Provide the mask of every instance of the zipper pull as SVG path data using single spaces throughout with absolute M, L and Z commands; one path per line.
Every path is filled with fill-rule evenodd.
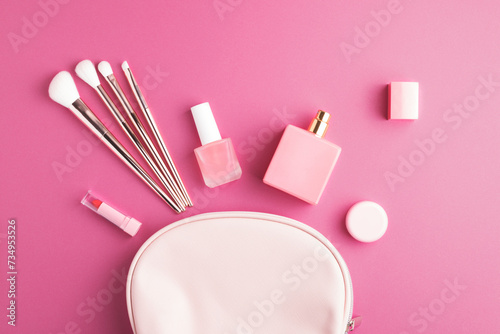
M 360 316 L 356 316 L 349 321 L 346 329 L 346 333 L 353 331 L 356 328 L 361 325 L 362 321 L 362 317 Z

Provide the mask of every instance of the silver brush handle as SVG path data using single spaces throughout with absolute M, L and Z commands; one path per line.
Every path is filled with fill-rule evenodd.
M 168 181 L 165 177 L 161 171 L 156 165 L 153 159 L 148 152 L 132 129 L 109 96 L 103 87 L 100 85 L 96 87 L 99 95 L 120 125 L 122 129 L 126 134 L 130 140 L 135 146 L 137 150 L 138 150 L 165 187 L 169 192 L 173 191 Z
M 155 161 L 157 166 L 162 172 L 168 181 L 166 185 L 167 189 L 175 201 L 182 206 L 188 205 L 181 192 L 162 160 L 142 124 L 142 123 L 133 109 L 124 93 L 114 75 L 112 74 L 105 76 L 106 80 L 111 87 L 116 96 L 118 97 L 127 114 L 140 137 L 146 145 Z
M 154 181 L 140 165 L 121 144 L 109 131 L 103 123 L 99 120 L 85 103 L 81 99 L 77 99 L 72 105 L 71 109 L 80 120 L 116 155 L 130 168 L 153 190 L 177 213 L 184 211 L 173 201 L 164 192 Z
M 124 71 L 129 84 L 143 113 L 159 147 L 167 164 L 170 168 L 177 184 L 178 185 L 183 196 L 189 206 L 193 206 L 191 199 L 186 189 L 175 164 L 168 150 L 164 141 L 159 132 L 158 128 L 149 108 L 144 96 L 130 68 Z

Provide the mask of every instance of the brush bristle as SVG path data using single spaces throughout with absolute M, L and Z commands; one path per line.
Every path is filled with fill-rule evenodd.
M 109 76 L 109 75 L 113 74 L 113 72 L 110 64 L 106 61 L 101 61 L 98 65 L 98 69 L 101 74 L 105 77 Z
M 127 61 L 124 61 L 121 66 L 122 66 L 123 71 L 125 71 L 129 69 L 129 66 Z
M 61 71 L 54 77 L 49 85 L 49 95 L 51 99 L 60 104 L 68 108 L 78 99 L 80 98 L 79 94 L 74 81 L 70 73 L 66 71 Z
M 88 84 L 95 89 L 100 85 L 100 82 L 94 64 L 89 60 L 83 60 L 76 65 L 75 71 L 78 77 L 80 78 Z

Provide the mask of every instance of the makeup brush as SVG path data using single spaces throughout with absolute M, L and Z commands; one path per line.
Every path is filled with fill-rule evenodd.
M 185 211 L 167 196 L 164 192 L 153 180 L 131 155 L 109 131 L 105 126 L 95 115 L 80 97 L 73 79 L 70 73 L 66 71 L 61 71 L 53 78 L 49 86 L 49 95 L 51 99 L 69 109 L 112 151 L 164 200 L 172 209 L 178 213 Z
M 129 84 L 153 134 L 166 162 L 172 173 L 184 197 L 187 201 L 189 206 L 193 206 L 193 204 L 179 174 L 172 158 L 159 131 L 155 121 L 146 102 L 145 98 L 126 60 L 122 64 L 122 69 L 125 74 Z
M 140 137 L 146 145 L 153 157 L 157 165 L 169 182 L 170 186 L 175 190 L 171 195 L 177 203 L 183 206 L 187 206 L 188 204 L 172 177 L 170 173 L 164 164 L 155 147 L 148 135 L 142 123 L 133 109 L 114 75 L 110 64 L 106 61 L 101 61 L 98 65 L 98 69 L 110 86 L 120 101 L 122 105 Z
M 75 71 L 78 77 L 79 77 L 93 88 L 99 95 L 129 138 L 133 142 L 135 146 L 161 181 L 170 194 L 174 192 L 174 191 L 167 180 L 163 175 L 163 174 L 158 168 L 151 157 L 116 106 L 100 83 L 94 64 L 89 60 L 84 60 L 76 65 Z

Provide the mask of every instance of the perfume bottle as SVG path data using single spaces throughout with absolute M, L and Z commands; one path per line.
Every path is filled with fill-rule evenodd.
M 340 147 L 324 139 L 329 124 L 328 123 L 331 117 L 329 113 L 319 110 L 307 130 L 302 129 L 292 125 L 287 126 L 281 139 L 263 180 L 267 184 L 292 195 L 311 204 L 317 204 L 324 190 L 333 169 L 341 152 Z
M 205 184 L 211 188 L 239 179 L 242 173 L 231 139 L 229 138 L 222 139 L 208 102 L 204 102 L 191 108 L 192 113 L 195 123 L 202 145 L 194 150 Z

